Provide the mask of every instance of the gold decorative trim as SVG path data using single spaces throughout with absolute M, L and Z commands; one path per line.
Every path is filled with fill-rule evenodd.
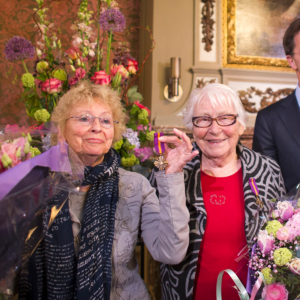
M 270 105 L 291 94 L 291 93 L 295 90 L 290 88 L 280 89 L 274 92 L 271 88 L 267 88 L 264 92 L 254 87 L 251 87 L 246 90 L 242 90 L 238 91 L 237 92 L 246 111 L 250 113 L 256 113 L 260 110 Z M 255 102 L 250 102 L 253 97 L 253 96 L 257 96 L 261 97 L 260 104 L 260 109 L 256 109 L 255 106 Z
M 196 84 L 196 88 L 202 88 L 211 83 L 215 83 L 217 79 L 216 78 L 209 80 L 204 80 L 204 78 L 200 78 L 202 79 L 198 79 Z
M 237 56 L 236 53 L 236 0 L 223 0 L 222 3 L 222 63 L 223 67 L 244 68 L 252 69 L 271 70 L 292 72 L 287 61 L 285 59 L 269 58 L 253 56 Z
M 211 18 L 214 14 L 214 6 L 215 0 L 204 0 L 200 1 L 205 4 L 204 5 L 201 12 L 202 16 L 201 20 L 203 37 L 201 42 L 205 44 L 205 48 L 204 48 L 206 52 L 210 52 L 212 49 L 214 35 L 213 30 L 213 26 L 216 22 Z

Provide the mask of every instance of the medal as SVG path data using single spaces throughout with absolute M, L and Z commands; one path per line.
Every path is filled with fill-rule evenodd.
M 263 202 L 259 199 L 258 195 L 259 191 L 255 181 L 255 178 L 250 178 L 249 181 L 250 186 L 253 193 L 255 194 L 256 198 L 256 204 L 262 208 L 263 208 Z
M 158 159 L 154 162 L 154 165 L 161 171 L 165 170 L 168 164 L 168 162 L 164 160 L 163 155 L 162 155 L 165 150 L 165 146 L 163 142 L 160 142 L 158 138 L 164 135 L 162 134 L 164 133 L 155 133 L 154 136 L 154 141 L 155 149 L 159 155 Z

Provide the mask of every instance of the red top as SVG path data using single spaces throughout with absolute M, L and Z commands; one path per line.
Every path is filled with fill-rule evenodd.
M 201 183 L 205 208 L 207 213 L 207 219 L 204 236 L 200 247 L 194 290 L 193 299 L 198 300 L 216 300 L 216 289 L 217 279 L 219 272 L 226 269 L 230 269 L 236 272 L 241 281 L 245 286 L 247 277 L 247 259 L 242 259 L 238 264 L 235 260 L 240 252 L 247 243 L 246 240 L 244 224 L 245 220 L 244 199 L 242 169 L 232 175 L 227 177 L 213 177 L 208 175 L 201 171 Z M 222 290 L 222 300 L 240 300 L 237 292 L 233 287 L 235 284 L 226 272 L 223 277 Z

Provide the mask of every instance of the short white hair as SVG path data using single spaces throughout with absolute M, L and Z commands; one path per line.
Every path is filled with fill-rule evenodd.
M 230 106 L 231 104 L 235 109 L 235 110 L 238 115 L 238 119 L 241 125 L 246 129 L 246 123 L 248 118 L 245 110 L 240 99 L 236 93 L 228 86 L 223 84 L 215 83 L 211 83 L 206 86 L 202 89 L 198 88 L 192 91 L 190 95 L 188 100 L 186 109 L 183 114 L 183 121 L 187 128 L 192 130 L 193 126 L 192 119 L 194 115 L 195 108 L 199 105 L 203 99 L 208 99 L 214 108 L 217 104 L 222 105 Z

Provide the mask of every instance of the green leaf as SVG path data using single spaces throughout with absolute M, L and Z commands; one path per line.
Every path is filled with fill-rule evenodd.
M 139 101 L 143 101 L 144 99 L 141 93 L 137 92 L 136 92 L 129 97 L 128 98 L 129 102 L 133 103 L 133 102 L 138 100 Z
M 137 125 L 134 123 L 129 124 L 131 123 L 127 124 L 127 128 L 130 128 L 134 130 L 135 132 L 137 129 Z
M 134 86 L 130 88 L 127 92 L 127 96 L 130 97 L 135 93 L 137 92 L 138 86 Z
M 44 82 L 47 80 L 47 75 L 43 73 L 44 74 L 41 74 L 38 76 L 36 78 Z
M 138 106 L 134 105 L 133 106 L 130 112 L 131 115 L 135 115 L 135 114 L 140 112 L 140 110 Z

